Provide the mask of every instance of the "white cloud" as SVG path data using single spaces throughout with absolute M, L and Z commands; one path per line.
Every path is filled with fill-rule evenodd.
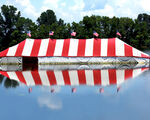
M 44 106 L 50 109 L 54 110 L 58 110 L 62 108 L 62 104 L 61 100 L 55 97 L 49 96 L 43 96 L 38 98 L 38 102 L 40 106 L 40 107 L 44 107 Z
M 37 19 L 37 18 L 40 14 L 41 13 L 37 12 L 35 6 L 32 5 L 30 1 L 31 0 L 7 0 L 6 3 L 3 4 L 9 5 L 13 5 L 14 6 L 21 11 L 21 13 L 25 16 L 29 16 L 27 17 L 32 18 Z
M 91 11 L 82 12 L 82 16 L 84 16 L 89 15 L 87 16 L 96 15 L 106 16 L 113 17 L 114 15 L 114 10 L 110 5 L 106 4 L 104 8 L 104 9 L 91 10 Z
M 32 6 L 27 6 L 29 7 L 25 7 L 24 11 L 27 15 L 32 16 L 36 17 L 35 18 L 39 17 L 40 13 L 38 12 L 36 12 L 35 8 Z
M 97 5 L 93 3 L 91 7 L 91 9 L 95 8 L 96 6 Z
M 132 0 L 108 0 L 103 9 L 99 8 L 101 9 L 97 9 L 86 11 L 82 11 L 83 16 L 86 15 L 91 16 L 93 14 L 97 15 L 106 16 L 112 17 L 114 16 L 121 17 L 125 17 L 136 18 L 139 13 L 147 12 L 146 11 L 146 10 L 150 12 L 150 8 L 149 7 L 146 3 L 148 3 L 148 0 L 139 0 L 141 1 L 134 0 L 130 1 Z
M 114 5 L 117 7 L 122 7 L 129 1 L 127 0 L 114 0 Z M 130 0 L 130 2 L 131 2 L 131 1 Z
M 38 2 L 41 0 L 37 0 L 37 3 L 33 2 L 30 0 L 8 0 L 4 3 L 2 4 L 12 5 L 16 6 L 21 12 L 23 15 L 32 19 L 38 19 L 36 18 L 40 16 L 40 14 L 48 9 L 50 9 L 54 11 L 57 17 L 57 18 L 61 18 L 65 20 L 65 22 L 71 22 L 75 21 L 77 22 L 81 20 L 82 20 L 83 16 L 88 15 L 90 15 L 89 16 L 93 14 L 97 15 L 113 17 L 113 16 L 122 17 L 127 17 L 136 18 L 139 13 L 141 13 L 145 12 L 149 14 L 150 14 L 150 6 L 149 8 L 150 1 L 148 0 L 112 0 L 101 0 L 103 1 L 95 0 L 88 0 L 90 1 L 84 0 L 71 0 L 73 1 L 65 0 L 66 1 L 60 0 L 43 0 L 42 2 Z
M 41 11 L 42 13 L 44 9 L 45 12 L 47 9 L 50 9 L 54 11 L 58 19 L 61 18 L 65 20 L 65 22 L 72 22 L 76 20 L 80 17 L 81 17 L 81 11 L 82 11 L 84 7 L 84 3 L 83 0 L 75 0 L 71 2 L 75 4 L 73 6 L 72 4 L 65 2 L 67 1 L 57 0 L 44 0 L 43 3 L 42 8 L 41 6 Z
M 66 3 L 64 2 L 60 4 L 62 5 L 60 6 L 65 7 L 66 5 Z
M 24 6 L 23 12 L 29 16 L 31 16 L 35 17 L 35 18 L 39 16 L 39 14 L 36 10 L 34 6 L 31 4 L 30 0 L 16 0 L 16 4 L 21 5 L 23 8 Z
M 138 14 L 143 13 L 143 12 L 150 13 L 150 9 L 148 5 L 146 4 L 149 4 L 148 0 L 143 0 L 145 1 L 141 0 L 131 0 L 133 1 L 129 0 L 120 0 L 122 1 L 118 0 L 114 0 L 114 1 L 109 3 L 115 10 L 115 16 L 121 17 L 125 17 L 136 18 Z
M 131 0 L 133 1 L 129 0 L 107 0 L 107 2 L 102 10 L 101 8 L 98 9 L 90 10 L 90 9 L 85 11 L 81 11 L 83 17 L 84 16 L 86 15 L 91 16 L 92 14 L 96 15 L 107 16 L 111 17 L 115 16 L 120 17 L 124 17 L 137 18 L 137 15 L 144 12 L 149 13 L 150 13 L 150 9 L 149 5 L 150 1 L 146 0 Z M 91 7 L 93 7 L 92 5 Z
M 29 5 L 30 7 L 31 3 L 30 5 L 30 0 L 16 0 L 14 1 L 22 6 L 28 6 Z
M 52 7 L 53 9 L 57 9 L 58 8 L 58 4 L 59 0 L 44 0 L 43 2 L 44 6 L 47 5 L 45 6 L 50 6 L 50 10 Z
M 47 6 L 42 6 L 41 8 L 41 12 L 48 10 L 50 8 Z
M 71 11 L 72 9 L 71 13 L 72 12 L 82 11 L 85 5 L 83 0 L 74 0 L 75 4 L 76 5 L 69 7 Z
M 149 4 L 150 6 L 150 1 L 148 0 L 142 0 L 138 2 L 142 5 L 140 6 L 145 10 L 143 11 L 147 11 L 150 12 L 150 8 Z

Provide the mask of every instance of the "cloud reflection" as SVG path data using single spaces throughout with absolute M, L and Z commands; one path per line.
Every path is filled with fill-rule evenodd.
M 38 99 L 38 103 L 40 107 L 46 107 L 52 110 L 58 110 L 62 108 L 62 102 L 59 98 L 52 96 L 40 96 Z

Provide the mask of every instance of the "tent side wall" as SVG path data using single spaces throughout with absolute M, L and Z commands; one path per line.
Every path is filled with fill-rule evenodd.
M 142 58 L 128 57 L 38 57 L 38 64 L 44 65 L 45 64 L 149 64 L 150 60 L 150 59 L 146 58 Z
M 2 57 L 0 58 L 0 62 L 1 66 L 3 63 L 4 65 L 7 64 L 22 64 L 22 60 L 23 62 L 22 57 Z

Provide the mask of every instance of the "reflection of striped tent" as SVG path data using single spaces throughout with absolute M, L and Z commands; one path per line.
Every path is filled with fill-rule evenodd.
M 150 56 L 136 49 L 125 43 L 117 38 L 103 39 L 93 38 L 91 39 L 57 39 L 59 40 L 53 39 L 27 39 L 18 44 L 7 49 L 1 52 L 0 53 L 0 57 L 10 56 L 14 57 L 21 57 L 25 56 L 32 57 L 46 57 L 53 56 L 60 57 L 58 56 L 65 57 L 103 57 L 128 57 L 149 57 Z
M 149 69 L 147 68 L 142 68 L 138 69 L 121 69 L 115 70 L 117 69 L 99 70 L 71 70 L 53 71 L 37 71 L 39 70 L 31 71 L 13 71 L 7 72 L 1 71 L 0 73 L 5 76 L 6 76 L 11 79 L 21 82 L 27 85 L 28 86 L 41 85 L 45 86 L 58 85 L 72 85 L 70 86 L 79 85 L 92 85 L 90 86 L 99 85 L 105 86 L 110 85 L 119 85 L 125 81 L 126 79 L 133 78 L 138 75 L 142 73 L 144 71 Z

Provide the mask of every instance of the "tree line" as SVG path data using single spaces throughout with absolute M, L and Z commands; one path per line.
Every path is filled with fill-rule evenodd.
M 134 19 L 126 17 L 122 17 L 120 18 L 116 17 L 110 18 L 106 16 L 99 16 L 93 15 L 89 17 L 90 16 L 84 16 L 82 20 L 78 22 L 66 23 L 61 18 L 59 19 L 58 20 L 55 14 L 52 10 L 48 10 L 44 12 L 37 18 L 36 22 L 33 22 L 31 19 L 27 18 L 21 16 L 21 12 L 17 10 L 17 8 L 13 6 L 4 5 L 1 7 L 0 18 L 0 51 L 1 51 L 26 39 L 27 37 L 27 31 L 31 31 L 32 38 L 37 39 L 41 39 L 48 38 L 49 36 L 49 31 L 54 31 L 54 35 L 50 37 L 53 39 L 63 39 L 70 38 L 71 36 L 69 32 L 74 31 L 78 34 L 73 38 L 77 38 L 84 39 L 93 38 L 93 31 L 95 31 L 99 34 L 99 38 L 111 38 L 116 37 L 116 33 L 117 29 L 119 31 L 121 35 L 120 39 L 133 46 L 138 49 L 142 50 L 149 49 L 150 45 L 150 15 L 143 13 L 138 15 L 136 19 Z
M 2 75 L 0 75 L 0 85 L 2 85 L 6 88 L 15 88 L 19 86 L 19 83 L 17 81 L 13 80 L 10 79 Z

